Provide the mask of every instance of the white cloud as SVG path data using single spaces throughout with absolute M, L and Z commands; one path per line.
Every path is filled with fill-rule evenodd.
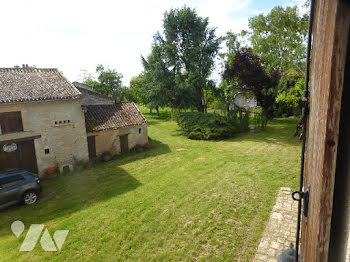
M 1 67 L 11 67 L 15 65 L 30 64 L 39 67 L 57 67 L 72 81 L 77 80 L 83 68 L 93 73 L 97 64 L 103 64 L 115 69 L 124 75 L 124 84 L 128 84 L 130 78 L 142 72 L 140 57 L 149 53 L 153 35 L 161 28 L 164 11 L 168 10 L 172 7 L 180 7 L 186 5 L 196 8 L 199 15 L 209 17 L 210 25 L 217 28 L 218 35 L 223 35 L 227 30 L 239 31 L 247 26 L 247 20 L 244 16 L 233 21 L 231 13 L 237 13 L 251 3 L 246 0 L 194 0 L 190 1 L 176 0 L 119 1 L 107 0 L 92 1 L 88 0 L 16 0 L 10 1 L 4 0 L 0 2 L 1 6 L 0 23 L 3 25 L 1 29 L 2 34 L 0 54 L 1 60 Z

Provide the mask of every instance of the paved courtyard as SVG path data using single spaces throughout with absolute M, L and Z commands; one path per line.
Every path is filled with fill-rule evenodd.
M 297 214 L 298 202 L 293 200 L 291 196 L 292 190 L 286 187 L 282 187 L 279 191 L 277 198 L 276 203 L 272 210 L 268 224 L 267 224 L 262 237 L 255 256 L 252 262 L 276 262 L 279 254 L 284 250 L 288 248 L 291 242 L 295 245 L 296 230 L 297 220 Z

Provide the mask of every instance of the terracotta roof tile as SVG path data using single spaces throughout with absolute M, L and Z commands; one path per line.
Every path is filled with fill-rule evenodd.
M 145 124 L 147 121 L 135 103 L 131 102 L 121 102 L 116 104 L 110 105 L 92 105 L 86 106 L 87 110 L 85 114 L 86 126 L 88 132 L 98 131 L 112 129 L 116 129 L 125 127 Z
M 80 97 L 81 93 L 56 69 L 21 68 L 0 68 L 0 104 L 7 103 L 16 103 L 30 101 L 55 100 L 72 99 L 76 99 Z

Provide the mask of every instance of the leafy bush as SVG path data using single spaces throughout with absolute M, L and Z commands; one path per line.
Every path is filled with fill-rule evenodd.
M 178 125 L 182 128 L 183 134 L 192 139 L 211 140 L 221 138 L 228 137 L 237 132 L 236 128 L 230 124 L 227 118 L 218 114 L 214 113 L 188 112 L 184 113 L 180 113 L 177 118 Z
M 228 115 L 227 116 L 229 123 L 236 127 L 236 129 L 240 132 L 248 131 L 249 127 L 250 112 L 242 109 L 240 108 L 236 108 L 233 110 L 229 111 Z
M 252 120 L 253 120 L 252 122 L 256 127 L 265 128 L 267 123 L 267 120 L 260 107 L 258 107 L 253 110 L 253 112 L 254 116 Z

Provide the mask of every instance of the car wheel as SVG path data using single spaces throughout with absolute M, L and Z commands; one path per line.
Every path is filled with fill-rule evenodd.
M 29 205 L 33 204 L 37 201 L 38 197 L 37 193 L 34 191 L 29 191 L 25 193 L 24 192 L 23 199 L 24 204 Z

